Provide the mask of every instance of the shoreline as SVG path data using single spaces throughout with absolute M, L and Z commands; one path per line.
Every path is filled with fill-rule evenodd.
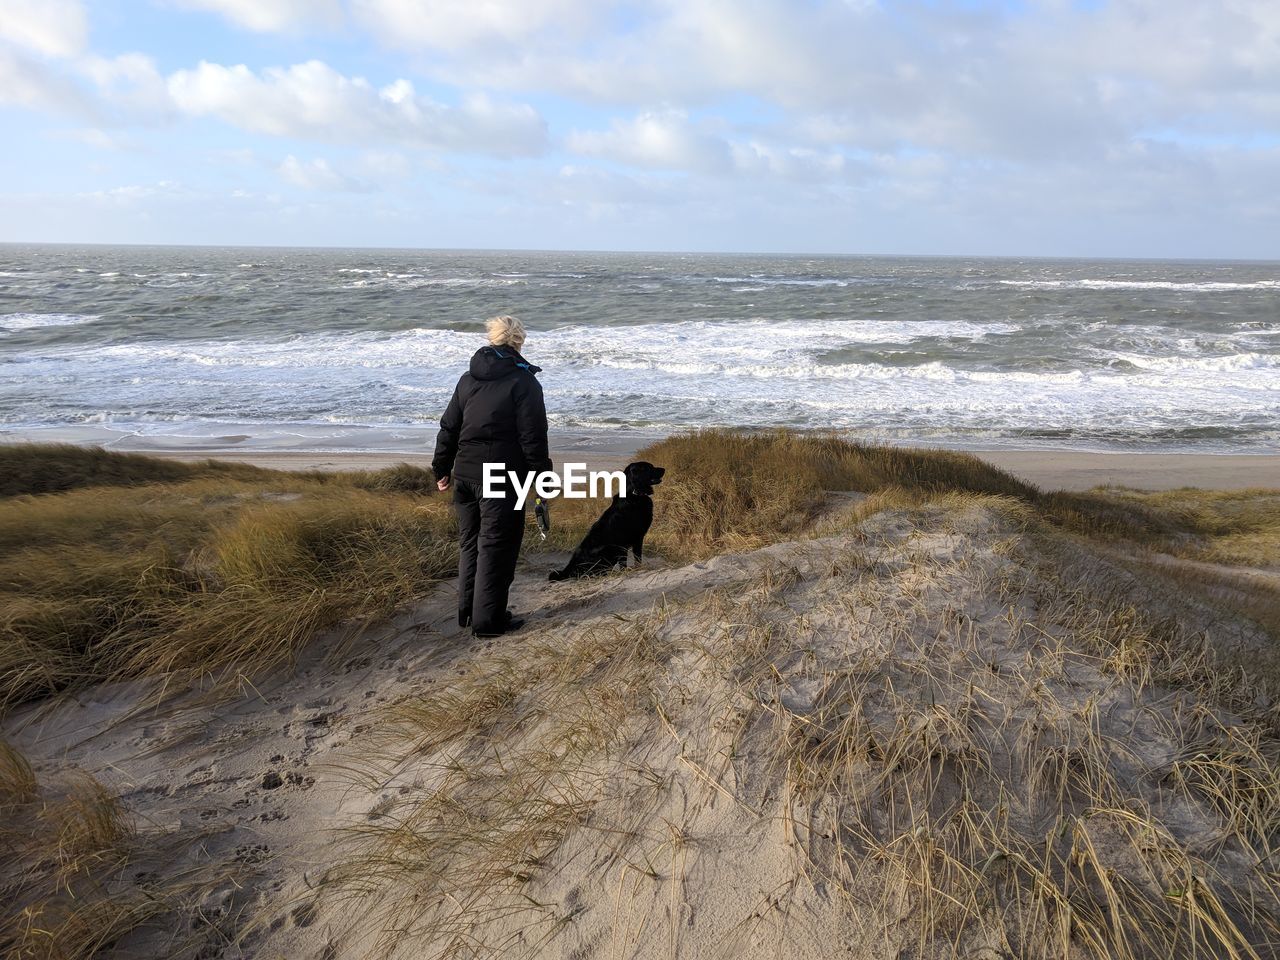
M 1147 490 L 1166 490 L 1187 487 L 1223 490 L 1258 488 L 1280 489 L 1280 454 L 1232 454 L 1093 452 L 1030 450 L 959 450 L 974 455 L 1045 490 L 1083 491 L 1100 486 L 1121 486 Z M 262 451 L 214 449 L 200 450 L 141 450 L 151 456 L 188 462 L 210 459 L 249 464 L 270 469 L 336 471 L 374 469 L 405 463 L 429 469 L 431 457 L 425 453 Z M 566 462 L 585 462 L 588 469 L 621 469 L 643 444 L 586 448 L 554 443 L 550 454 L 558 467 Z
M 429 467 L 437 427 L 324 427 L 314 424 L 279 425 L 288 430 L 268 439 L 230 430 L 248 425 L 183 423 L 170 433 L 142 434 L 89 425 L 43 428 L 0 428 L 0 443 L 65 442 L 188 462 L 210 459 L 249 464 L 271 469 L 338 471 L 382 468 L 400 463 Z M 1037 447 L 973 446 L 925 441 L 900 445 L 973 454 L 1043 489 L 1078 491 L 1109 485 L 1157 491 L 1187 487 L 1226 490 L 1257 488 L 1280 489 L 1280 453 L 1117 451 Z M 554 463 L 583 462 L 590 469 L 619 469 L 635 458 L 636 450 L 680 431 L 604 430 L 595 432 L 551 430 L 551 452 Z

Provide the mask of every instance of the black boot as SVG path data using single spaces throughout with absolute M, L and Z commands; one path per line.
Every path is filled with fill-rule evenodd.
M 491 638 L 500 636 L 504 634 L 513 632 L 523 627 L 526 622 L 524 618 L 515 616 L 510 609 L 506 611 L 505 625 L 502 629 L 495 632 L 487 632 L 473 631 L 473 636 L 480 638 Z

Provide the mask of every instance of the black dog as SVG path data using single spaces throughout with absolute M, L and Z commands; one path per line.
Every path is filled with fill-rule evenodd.
M 665 469 L 642 461 L 630 463 L 625 469 L 626 497 L 614 496 L 613 502 L 593 525 L 563 570 L 552 572 L 548 579 L 553 581 L 604 574 L 620 564 L 625 565 L 628 549 L 633 552 L 637 563 L 642 560 L 643 540 L 651 525 L 653 517 L 652 489 L 661 482 Z

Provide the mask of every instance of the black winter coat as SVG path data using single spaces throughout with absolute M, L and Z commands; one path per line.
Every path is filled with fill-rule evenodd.
M 471 360 L 469 372 L 461 377 L 441 421 L 432 467 L 437 479 L 449 475 L 476 483 L 482 483 L 484 463 L 504 463 L 504 471 L 539 472 L 553 469 L 548 449 L 548 428 L 542 389 L 535 375 L 541 368 L 528 364 L 518 352 L 509 347 L 486 346 L 477 351 Z

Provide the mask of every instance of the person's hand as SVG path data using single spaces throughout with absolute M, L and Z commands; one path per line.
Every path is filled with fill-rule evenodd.
M 450 488 L 451 476 L 447 475 L 437 480 L 437 489 L 441 492 L 445 492 Z

